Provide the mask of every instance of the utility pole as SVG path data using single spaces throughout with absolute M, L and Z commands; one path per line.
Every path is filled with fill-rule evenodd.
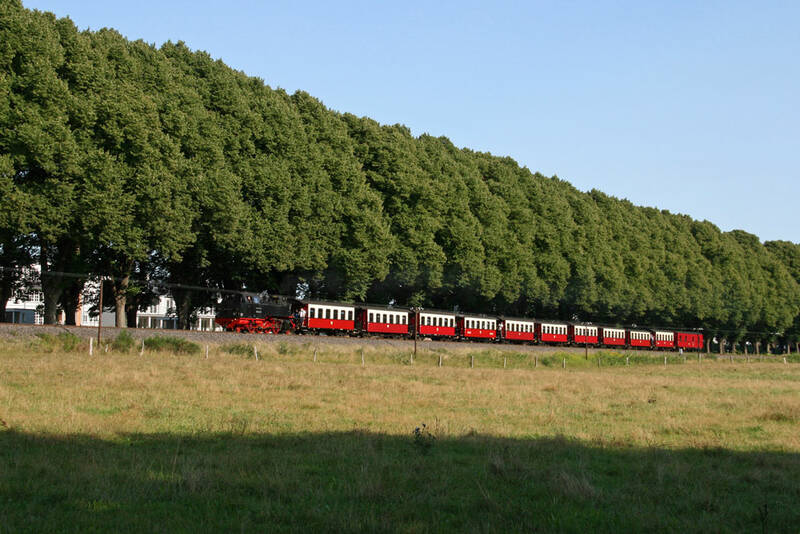
M 417 352 L 417 334 L 419 326 L 419 313 L 420 307 L 411 307 L 414 314 L 414 355 L 416 358 Z
M 98 320 L 97 341 L 98 347 L 98 351 L 100 347 L 101 337 L 102 321 L 103 313 L 103 285 L 104 280 L 101 276 L 100 284 L 99 301 L 98 309 L 99 311 Z

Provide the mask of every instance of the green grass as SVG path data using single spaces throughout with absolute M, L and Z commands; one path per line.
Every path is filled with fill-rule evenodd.
M 575 354 L 506 352 L 471 348 L 420 350 L 412 366 L 409 352 L 391 346 L 381 349 L 318 344 L 260 343 L 256 362 L 251 344 L 216 346 L 198 353 L 115 351 L 97 353 L 50 351 L 43 341 L 8 340 L 0 348 L 0 532 L 85 531 L 468 532 L 577 531 L 798 532 L 800 491 L 800 366 L 768 363 L 674 361 L 614 353 Z
M 155 336 L 144 339 L 144 347 L 148 350 L 162 352 L 169 352 L 179 354 L 195 354 L 200 353 L 201 347 L 197 344 L 189 341 L 182 338 L 166 336 Z

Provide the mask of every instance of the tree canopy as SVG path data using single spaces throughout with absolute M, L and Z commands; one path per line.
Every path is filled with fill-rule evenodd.
M 141 41 L 129 41 L 113 30 L 79 31 L 70 20 L 24 8 L 18 0 L 0 6 L 0 266 L 38 260 L 44 270 L 111 275 L 119 325 L 124 323 L 126 311 L 139 305 L 136 279 L 155 273 L 178 285 L 293 292 L 300 286 L 309 297 L 390 303 L 621 324 L 697 327 L 735 339 L 750 331 L 800 335 L 800 245 L 787 242 L 766 242 L 742 231 L 722 232 L 711 223 L 634 204 L 594 190 L 584 194 L 557 177 L 544 177 L 507 158 L 456 147 L 448 139 L 414 135 L 403 125 L 382 125 L 368 118 L 334 112 L 304 91 L 289 95 L 177 41 L 157 48 Z M 69 309 L 83 280 L 53 278 L 43 282 L 46 320 L 53 321 L 57 306 Z M 209 294 L 186 289 L 173 292 L 183 325 L 194 309 L 208 303 Z M 6 269 L 0 277 L 0 298 L 20 281 Z

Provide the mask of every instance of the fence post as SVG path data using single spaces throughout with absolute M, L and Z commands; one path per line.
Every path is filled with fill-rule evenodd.
M 474 368 L 474 355 L 471 355 L 470 364 L 470 368 Z
M 363 348 L 364 347 L 360 348 L 361 362 L 362 367 L 365 366 L 365 361 Z
M 144 347 L 144 339 L 142 339 L 140 351 L 139 355 L 141 356 L 143 355 Z M 208 356 L 208 348 L 206 345 L 206 359 Z
M 504 357 L 503 368 L 505 369 L 507 365 L 507 357 Z
M 534 367 L 537 368 L 538 366 L 538 356 L 539 355 L 535 356 L 535 360 L 534 364 L 535 363 Z
M 626 366 L 630 365 L 629 364 L 629 356 L 626 356 Z
M 667 364 L 667 356 L 664 356 L 664 365 L 666 368 Z
M 317 349 L 315 346 L 313 356 L 313 362 L 316 362 L 317 360 Z
M 209 356 L 209 347 L 207 344 L 205 347 L 205 356 L 207 360 Z
M 565 369 L 566 369 L 566 360 L 567 359 L 563 358 L 562 363 L 562 368 Z
M 89 349 L 89 356 L 92 356 L 93 354 L 93 344 L 94 338 L 90 338 Z
M 438 360 L 438 366 L 441 367 L 442 367 L 442 356 L 440 353 Z
M 256 361 L 260 360 L 259 359 L 257 349 L 255 343 L 253 346 L 253 351 L 255 358 Z

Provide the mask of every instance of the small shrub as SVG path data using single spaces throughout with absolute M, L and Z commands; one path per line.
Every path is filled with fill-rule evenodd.
M 123 352 L 129 352 L 133 347 L 135 343 L 134 339 L 128 331 L 122 330 L 117 336 L 112 343 L 111 348 L 116 351 Z
M 146 349 L 154 351 L 179 353 L 190 354 L 195 354 L 201 352 L 201 347 L 197 344 L 181 338 L 164 336 L 149 337 L 143 341 Z
M 237 343 L 233 344 L 227 344 L 219 348 L 224 352 L 235 355 L 239 355 L 246 356 L 252 355 L 252 346 L 247 344 L 241 343 Z
M 433 446 L 436 439 L 434 435 L 428 430 L 426 424 L 423 423 L 421 427 L 417 427 L 413 432 L 413 444 L 421 454 L 427 454 Z
M 61 332 L 57 337 L 59 342 L 61 346 L 64 351 L 74 351 L 79 349 L 81 344 L 81 339 L 76 335 L 70 332 Z
M 70 332 L 62 332 L 55 336 L 47 333 L 36 333 L 35 335 L 38 339 L 39 348 L 47 352 L 62 351 L 69 352 L 77 350 L 81 343 L 81 339 Z
M 51 352 L 55 349 L 56 345 L 56 339 L 53 335 L 45 333 L 36 333 L 35 335 L 38 341 L 39 348 L 47 352 Z

